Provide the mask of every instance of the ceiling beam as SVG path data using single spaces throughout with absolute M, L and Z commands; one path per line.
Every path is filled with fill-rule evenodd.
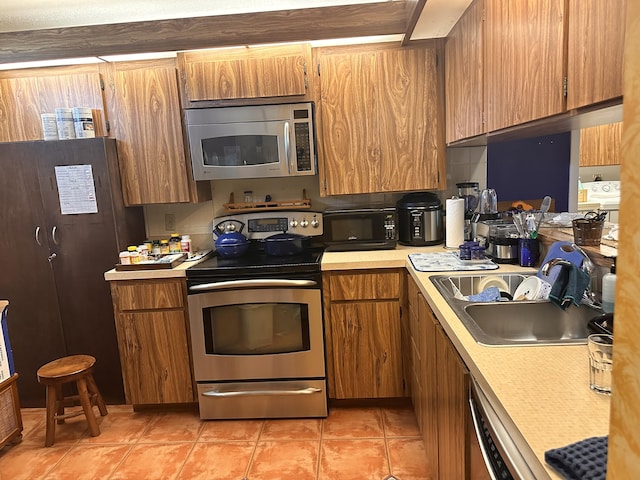
M 427 0 L 410 0 L 407 5 L 407 27 L 405 32 L 401 44 L 406 47 L 409 43 L 418 21 L 421 15 Z
M 0 33 L 0 63 L 8 63 L 83 57 L 185 50 L 241 45 L 305 41 L 378 35 L 404 34 L 407 26 L 407 1 L 385 1 L 376 3 L 215 16 L 60 28 Z

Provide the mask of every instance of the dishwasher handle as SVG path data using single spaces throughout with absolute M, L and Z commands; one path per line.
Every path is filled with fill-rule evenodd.
M 246 280 L 238 280 L 215 282 L 198 285 L 196 285 L 189 287 L 189 292 L 198 292 L 211 291 L 232 288 L 244 288 L 267 287 L 281 288 L 294 287 L 310 287 L 317 286 L 318 282 L 311 280 L 297 280 L 275 279 L 250 279 Z

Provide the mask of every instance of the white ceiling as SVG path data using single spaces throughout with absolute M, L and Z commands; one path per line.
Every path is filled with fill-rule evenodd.
M 3 0 L 0 15 L 0 32 L 6 32 L 77 26 L 204 16 L 233 14 L 266 11 L 323 7 L 335 5 L 374 3 L 381 0 L 235 0 L 231 1 L 215 0 L 134 0 L 111 0 L 104 2 L 98 2 L 83 0 Z M 472 0 L 428 0 L 411 39 L 445 37 Z

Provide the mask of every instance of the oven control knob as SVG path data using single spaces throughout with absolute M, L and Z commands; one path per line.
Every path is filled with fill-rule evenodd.
M 318 228 L 319 224 L 319 222 L 315 215 L 311 222 L 311 226 L 314 228 Z
M 292 228 L 294 228 L 298 226 L 298 221 L 294 219 L 292 219 L 289 224 Z
M 305 218 L 303 218 L 300 223 L 300 225 L 302 228 L 306 228 L 309 224 L 309 221 Z

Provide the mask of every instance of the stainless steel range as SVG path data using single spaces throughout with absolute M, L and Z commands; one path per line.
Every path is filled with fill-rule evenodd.
M 251 241 L 249 251 L 238 258 L 213 257 L 187 270 L 191 337 L 195 378 L 197 382 L 200 417 L 204 419 L 243 418 L 320 417 L 327 416 L 327 391 L 326 386 L 320 264 L 322 249 L 311 244 L 298 254 L 282 256 L 266 255 L 263 248 L 265 238 L 284 231 L 316 237 L 322 234 L 321 213 L 277 211 L 242 214 L 215 219 L 214 225 L 221 230 L 225 222 L 240 222 L 248 227 L 244 233 Z

